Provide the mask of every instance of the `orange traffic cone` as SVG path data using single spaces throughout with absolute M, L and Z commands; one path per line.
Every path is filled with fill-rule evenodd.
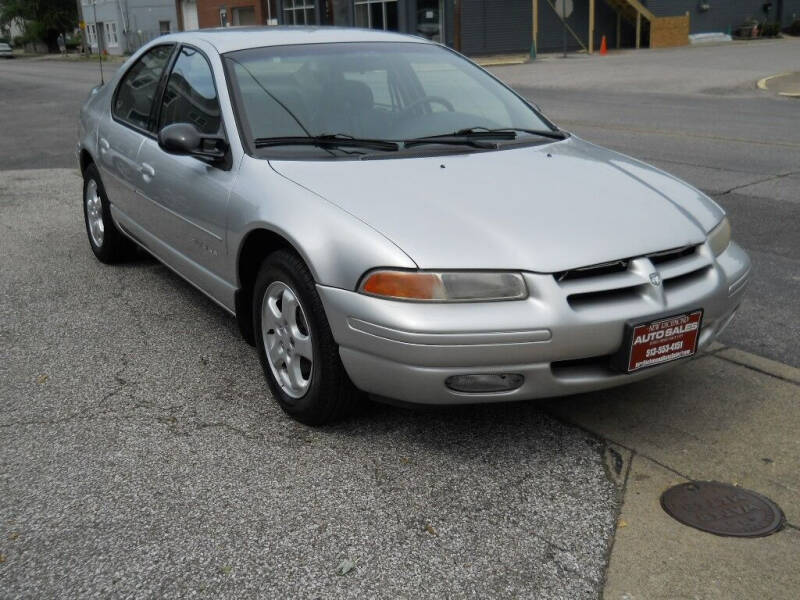
M 603 34 L 602 38 L 600 50 L 600 55 L 604 56 L 607 55 L 607 42 L 605 34 L 604 36 Z

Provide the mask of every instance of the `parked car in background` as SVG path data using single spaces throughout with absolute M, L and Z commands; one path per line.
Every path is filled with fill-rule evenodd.
M 0 42 L 0 57 L 5 58 L 14 58 L 13 51 L 12 47 L 8 43 Z
M 94 91 L 81 111 L 77 152 L 84 183 L 83 204 L 88 240 L 96 257 L 107 264 L 124 260 L 138 244 L 235 316 L 243 336 L 257 348 L 271 393 L 285 411 L 305 423 L 321 424 L 346 414 L 362 393 L 408 403 L 452 404 L 530 399 L 606 388 L 654 376 L 709 345 L 735 315 L 750 274 L 750 258 L 731 238 L 730 225 L 721 207 L 695 188 L 649 165 L 587 142 L 558 128 L 526 100 L 456 52 L 424 39 L 386 32 L 320 28 L 252 28 L 196 31 L 164 36 L 137 51 L 108 83 Z

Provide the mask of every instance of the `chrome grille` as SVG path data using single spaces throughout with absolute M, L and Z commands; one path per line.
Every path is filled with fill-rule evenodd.
M 663 300 L 664 294 L 690 286 L 702 280 L 712 265 L 711 258 L 701 251 L 702 245 L 692 245 L 649 254 L 645 256 L 621 259 L 555 273 L 553 276 L 567 296 L 567 301 L 573 309 L 580 310 L 638 301 L 646 294 Z M 649 279 L 650 273 L 660 273 L 662 285 L 653 285 Z

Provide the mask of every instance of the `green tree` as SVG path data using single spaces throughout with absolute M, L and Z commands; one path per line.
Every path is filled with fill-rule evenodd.
M 49 51 L 58 51 L 57 40 L 58 34 L 63 34 L 65 38 L 77 25 L 77 9 L 75 0 L 2 0 L 0 7 L 0 24 L 6 25 L 14 19 L 22 19 L 25 24 L 26 37 L 30 39 L 37 39 L 47 44 Z

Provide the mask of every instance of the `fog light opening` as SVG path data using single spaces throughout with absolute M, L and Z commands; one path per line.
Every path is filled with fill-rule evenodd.
M 520 387 L 524 381 L 524 376 L 519 374 L 501 373 L 497 374 L 475 374 L 457 375 L 451 376 L 446 379 L 445 384 L 448 388 L 454 391 L 464 393 L 487 393 L 506 392 L 514 390 Z

